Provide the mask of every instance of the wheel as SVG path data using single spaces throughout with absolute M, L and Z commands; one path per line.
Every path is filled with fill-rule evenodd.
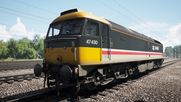
M 128 67 L 127 69 L 128 77 L 132 77 L 133 73 L 134 73 L 133 68 L 129 67 L 131 68 Z
M 88 91 L 92 91 L 96 90 L 99 85 L 100 85 L 103 78 L 102 79 L 102 74 L 97 71 L 96 71 L 92 74 L 92 78 L 94 78 L 91 80 L 93 81 L 87 84 L 85 85 L 87 86 L 85 86 Z
M 47 87 L 50 88 L 54 86 L 55 86 L 56 82 L 54 81 L 56 80 L 51 77 L 53 76 L 48 76 L 47 79 Z
M 129 77 L 129 73 L 127 67 L 125 70 L 124 77 L 127 78 Z
M 87 91 L 93 91 L 97 89 L 98 85 L 97 85 L 93 82 L 90 83 L 85 86 L 85 87 Z
M 139 72 L 138 66 L 128 66 L 126 70 L 128 70 L 126 72 L 129 78 L 130 76 L 131 78 L 136 76 L 140 73 Z
M 50 88 L 51 87 L 50 83 L 50 79 L 48 77 L 47 80 L 47 87 Z
M 137 75 L 135 76 L 139 75 L 139 70 L 137 65 L 134 69 L 134 73 L 133 71 L 134 75 Z

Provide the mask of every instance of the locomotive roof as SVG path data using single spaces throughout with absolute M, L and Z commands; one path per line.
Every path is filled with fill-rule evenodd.
M 152 42 L 154 42 L 158 44 L 162 44 L 160 42 L 154 39 L 152 39 L 152 38 L 145 35 L 137 32 L 131 29 L 125 27 L 121 25 L 119 25 L 111 21 L 109 21 L 112 27 L 112 29 L 114 29 L 124 32 L 129 35 L 132 36 L 136 36 L 134 37 L 140 38 L 151 41 Z
M 140 38 L 151 41 L 152 42 L 154 42 L 158 44 L 162 44 L 160 42 L 149 37 L 143 34 L 137 32 L 131 29 L 125 27 L 121 25 L 119 25 L 111 21 L 105 19 L 101 17 L 93 15 L 93 14 L 81 11 L 80 11 L 77 9 L 73 9 L 69 10 L 62 12 L 60 16 L 55 19 L 52 23 L 56 23 L 59 22 L 66 20 L 74 19 L 79 18 L 88 18 L 96 20 L 103 23 L 107 24 L 113 28 L 111 29 L 115 29 L 118 30 L 122 32 L 124 32 L 128 35 L 133 36 L 139 38 Z
M 96 20 L 109 25 L 111 24 L 105 19 L 101 17 L 93 15 L 93 14 L 81 11 L 79 11 L 76 9 L 72 9 L 67 11 L 62 12 L 60 16 L 55 19 L 52 23 L 55 23 L 60 22 L 66 20 L 80 18 L 88 18 Z

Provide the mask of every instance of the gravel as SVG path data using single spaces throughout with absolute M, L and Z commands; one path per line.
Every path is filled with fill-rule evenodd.
M 82 99 L 79 101 L 84 102 L 181 102 L 181 61 L 173 65 L 172 65 L 150 74 L 145 77 L 142 77 L 133 82 L 130 83 L 129 81 L 125 83 L 115 86 L 110 89 L 106 89 L 105 91 L 101 92 L 100 92 L 96 95 L 92 96 L 89 98 Z M 110 90 L 112 91 L 107 91 Z
M 22 69 L 20 70 L 10 70 L 4 71 L 0 71 L 0 77 L 9 76 L 17 75 L 28 74 L 32 74 L 33 73 L 33 69 Z
M 40 89 L 44 88 L 43 87 L 43 78 L 39 78 L 41 79 L 33 79 L 30 81 L 25 80 L 22 82 L 15 82 L 12 84 L 2 83 L 4 84 L 0 85 L 0 98 L 4 98 L 5 97 L 14 95 L 22 93 L 24 93 L 37 90 Z

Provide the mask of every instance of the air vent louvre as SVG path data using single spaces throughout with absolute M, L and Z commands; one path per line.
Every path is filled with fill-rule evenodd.
M 78 9 L 72 9 L 62 12 L 61 12 L 60 16 L 61 14 L 61 16 L 69 13 L 78 12 Z

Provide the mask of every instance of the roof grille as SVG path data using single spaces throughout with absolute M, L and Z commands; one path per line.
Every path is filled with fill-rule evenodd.
M 78 12 L 78 9 L 72 9 L 62 12 L 61 12 L 60 16 L 61 14 L 61 16 L 69 13 Z

